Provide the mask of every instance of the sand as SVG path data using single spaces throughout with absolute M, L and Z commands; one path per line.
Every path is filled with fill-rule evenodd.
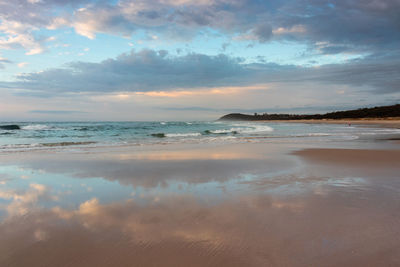
M 294 123 L 298 123 L 321 124 L 342 124 L 349 125 L 347 124 L 356 125 L 364 125 L 377 127 L 396 128 L 400 128 L 400 118 L 394 117 L 396 118 L 387 118 L 381 119 L 377 118 L 359 119 L 339 119 L 335 120 L 331 119 L 311 120 L 290 120 L 264 121 L 267 122 L 272 123 L 277 122 Z
M 298 155 L 308 160 L 326 164 L 327 163 L 335 165 L 356 166 L 362 166 L 366 168 L 397 168 L 400 163 L 400 150 L 384 150 L 352 149 L 329 149 L 320 148 L 316 149 L 306 149 L 292 153 Z
M 354 149 L 349 149 L 349 143 L 335 143 L 336 148 L 328 148 L 321 144 L 293 144 L 247 143 L 231 145 L 200 145 L 163 146 L 147 148 L 123 148 L 107 151 L 18 153 L 0 154 L 0 266 L 400 266 L 400 151 L 397 145 L 374 144 L 373 150 L 367 142 L 350 143 Z

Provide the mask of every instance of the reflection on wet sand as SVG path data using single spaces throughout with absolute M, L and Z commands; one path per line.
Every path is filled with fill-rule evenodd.
M 340 164 L 341 152 L 335 157 L 328 155 L 330 160 L 321 162 L 309 157 L 306 151 L 293 154 L 286 147 L 274 148 L 269 146 L 242 144 L 236 147 L 220 147 L 210 150 L 210 158 L 199 149 L 180 151 L 188 157 L 180 157 L 178 151 L 164 151 L 159 158 L 154 152 L 102 154 L 52 154 L 16 156 L 10 155 L 2 157 L 0 174 L 7 172 L 6 181 L 0 188 L 0 266 L 396 266 L 400 265 L 400 230 L 399 165 L 373 165 L 373 172 L 368 174 L 361 166 Z M 222 185 L 228 193 L 217 199 L 209 197 L 208 191 Z M 196 196 L 187 188 L 176 190 L 175 183 L 187 183 L 200 191 Z M 68 183 L 82 185 L 82 180 L 91 191 L 78 192 L 77 188 L 69 187 Z M 126 188 L 145 187 L 141 194 L 125 194 Z M 210 187 L 203 187 L 211 182 L 218 182 Z M 99 184 L 108 189 L 103 191 Z
M 56 207 L 49 210 L 44 209 L 30 214 L 23 218 L 15 216 L 8 218 L 0 227 L 0 266 L 108 266 L 112 263 L 118 266 L 144 265 L 161 266 L 349 266 L 395 265 L 400 263 L 400 256 L 398 234 L 400 216 L 398 212 L 399 204 L 390 202 L 395 196 L 378 197 L 366 192 L 363 199 L 347 194 L 341 194 L 333 190 L 327 195 L 314 194 L 300 197 L 277 199 L 264 195 L 243 197 L 239 199 L 228 199 L 215 205 L 201 203 L 189 197 L 181 196 L 141 205 L 132 200 L 116 203 L 102 204 L 95 198 L 82 203 L 76 210 L 67 210 Z
M 212 181 L 221 182 L 239 178 L 245 175 L 272 174 L 288 170 L 294 166 L 293 158 L 283 156 L 282 149 L 272 147 L 262 150 L 258 144 L 240 147 L 224 147 L 185 149 L 177 151 L 152 151 L 126 152 L 126 151 L 96 155 L 90 154 L 52 154 L 40 153 L 28 155 L 22 160 L 18 157 L 10 157 L 3 159 L 3 162 L 16 162 L 25 168 L 48 173 L 66 173 L 79 178 L 85 178 L 100 177 L 112 181 L 117 181 L 123 185 L 128 185 L 146 187 L 166 186 L 170 183 L 180 181 L 191 184 L 198 184 Z
M 305 149 L 304 150 L 295 152 L 294 154 L 299 155 L 305 158 L 313 161 L 317 161 L 321 163 L 339 164 L 341 165 L 369 167 L 389 167 L 387 168 L 395 167 L 400 161 L 400 150 L 384 150 L 352 149 L 327 149 L 321 148 L 315 149 Z

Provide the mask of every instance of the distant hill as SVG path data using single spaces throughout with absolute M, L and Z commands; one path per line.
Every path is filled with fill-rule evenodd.
M 267 120 L 299 120 L 322 119 L 351 119 L 374 118 L 381 118 L 396 117 L 400 117 L 400 104 L 395 104 L 397 105 L 375 107 L 371 108 L 364 108 L 353 110 L 332 112 L 324 114 L 306 114 L 302 115 L 294 114 L 268 114 L 268 113 L 251 115 L 238 113 L 234 113 L 228 114 L 220 118 L 219 120 L 240 120 L 244 121 Z

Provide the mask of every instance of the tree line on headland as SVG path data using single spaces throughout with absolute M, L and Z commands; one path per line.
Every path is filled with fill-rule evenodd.
M 332 119 L 352 119 L 375 118 L 379 118 L 400 117 L 400 103 L 395 105 L 387 106 L 382 106 L 370 108 L 362 108 L 354 110 L 340 111 L 333 112 L 322 114 L 270 114 L 266 113 L 260 114 L 255 113 L 254 115 L 245 114 L 237 113 L 233 113 L 222 116 L 219 120 L 245 120 L 249 121 L 262 120 L 309 120 Z

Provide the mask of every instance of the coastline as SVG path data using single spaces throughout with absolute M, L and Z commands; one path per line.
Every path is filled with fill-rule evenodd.
M 400 118 L 396 117 L 397 118 L 382 118 L 384 119 L 379 118 L 357 119 L 323 119 L 301 120 L 261 120 L 258 122 L 267 122 L 272 123 L 276 122 L 285 123 L 291 123 L 326 124 L 344 124 L 348 125 L 349 123 L 353 125 L 364 125 L 380 127 L 396 128 L 400 128 Z
M 391 150 L 367 149 L 354 149 L 332 148 L 310 148 L 308 149 L 302 149 L 302 150 L 293 152 L 293 155 L 296 155 L 309 161 L 324 164 L 328 164 L 348 166 L 361 166 L 371 168 L 386 168 L 395 167 L 400 161 L 400 150 L 399 148 Z
M 253 143 L 249 142 L 228 144 L 198 143 L 142 146 L 104 147 L 90 149 L 34 151 L 0 154 L 0 266 L 11 266 L 90 266 L 106 266 L 115 261 L 120 265 L 165 266 L 352 266 L 378 265 L 395 266 L 400 263 L 400 242 L 396 235 L 400 226 L 399 200 L 400 145 L 366 139 L 362 141 L 356 140 L 299 142 Z
M 257 141 L 279 139 L 296 139 L 302 138 L 306 142 L 311 142 L 312 138 L 317 139 L 325 138 L 328 143 L 333 140 L 363 138 L 389 139 L 394 142 L 399 140 L 400 119 L 394 118 L 390 120 L 292 120 L 252 121 L 198 122 L 137 122 L 81 123 L 64 123 L 60 122 L 46 123 L 22 123 L 19 130 L 4 130 L 0 132 L 1 137 L 0 152 L 11 151 L 47 150 L 70 149 L 83 149 L 91 147 L 98 147 L 125 146 L 143 146 L 156 144 L 203 143 L 226 143 L 245 142 L 249 140 Z M 298 124 L 292 127 L 289 123 Z M 387 129 L 380 130 L 380 126 Z

